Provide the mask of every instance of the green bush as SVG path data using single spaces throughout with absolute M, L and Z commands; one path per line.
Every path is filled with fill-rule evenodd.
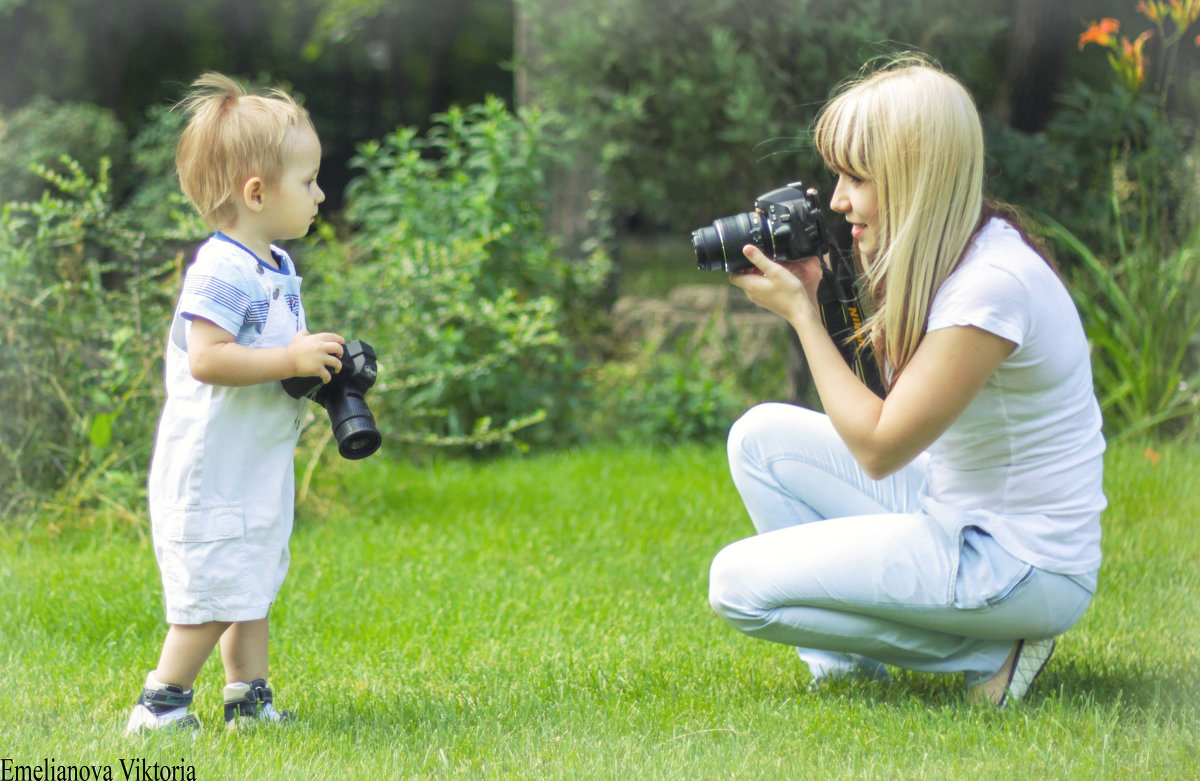
M 326 227 L 321 248 L 307 257 L 306 281 L 315 275 L 318 282 L 306 295 L 306 310 L 324 321 L 311 326 L 367 341 L 376 349 L 381 377 L 367 399 L 382 431 L 390 439 L 420 445 L 478 449 L 501 444 L 519 444 L 516 433 L 544 420 L 555 399 L 535 395 L 529 385 L 514 387 L 512 397 L 501 397 L 506 382 L 517 386 L 521 373 L 534 378 L 545 371 L 545 364 L 561 358 L 562 337 L 556 329 L 557 310 L 551 297 L 526 298 L 510 287 L 494 294 L 481 294 L 478 284 L 490 259 L 488 238 L 455 238 L 435 243 L 415 236 L 401 224 L 375 234 L 368 247 L 353 250 L 338 243 Z
M 370 316 L 381 349 L 392 351 L 384 342 L 394 340 L 401 365 L 416 378 L 437 377 L 403 389 L 408 409 L 438 410 L 439 419 L 427 433 L 439 442 L 470 436 L 483 422 L 528 421 L 532 415 L 545 416 L 543 425 L 520 432 L 522 443 L 568 441 L 578 436 L 577 416 L 585 393 L 582 374 L 602 324 L 597 303 L 609 264 L 601 246 L 591 245 L 584 260 L 571 262 L 544 228 L 550 206 L 544 177 L 564 150 L 554 117 L 536 112 L 513 115 L 495 98 L 486 103 L 442 113 L 425 135 L 404 127 L 382 140 L 363 144 L 354 163 L 364 172 L 348 186 L 345 216 L 353 234 L 348 251 L 378 273 L 355 276 L 362 284 L 336 282 L 345 291 L 338 312 L 360 311 Z
M 655 444 L 676 445 L 688 442 L 706 442 L 723 441 L 730 426 L 749 404 L 734 375 L 723 373 L 696 353 L 679 350 L 662 350 L 650 345 L 632 359 L 609 361 L 595 371 L 593 378 L 593 392 L 596 406 L 591 431 L 596 438 L 630 444 Z
M 992 129 L 989 154 L 998 169 L 991 182 L 993 191 L 1005 201 L 1029 205 L 1031 211 L 1050 216 L 1103 255 L 1122 255 L 1128 242 L 1152 245 L 1164 253 L 1180 247 L 1200 214 L 1196 183 L 1200 172 L 1189 150 L 1196 132 L 1182 120 L 1162 114 L 1157 96 L 1147 93 L 1131 95 L 1117 83 L 1105 91 L 1077 83 L 1061 97 L 1062 106 L 1042 132 L 1030 136 L 1010 129 Z
M 1145 244 L 1112 262 L 1105 261 L 1062 225 L 1051 223 L 1048 235 L 1070 248 L 1081 264 L 1073 273 L 1071 289 L 1083 318 L 1092 352 L 1092 363 L 1097 393 L 1105 419 L 1106 435 L 1113 440 L 1146 433 L 1163 438 L 1194 432 L 1200 410 L 1200 366 L 1191 345 L 1200 325 L 1200 230 L 1183 247 L 1165 255 Z
M 161 395 L 158 370 L 163 338 L 183 258 L 163 248 L 179 235 L 151 236 L 136 230 L 114 209 L 108 159 L 101 160 L 94 178 L 77 162 L 64 156 L 58 163 L 65 175 L 39 168 L 40 175 L 58 194 L 46 191 L 37 202 L 7 202 L 0 210 L 0 315 L 5 337 L 0 342 L 0 383 L 4 388 L 6 413 L 0 423 L 0 517 L 33 516 L 40 507 L 51 520 L 103 510 L 110 516 L 138 513 Z
M 1071 234 L 1102 257 L 1124 257 L 1146 253 L 1173 254 L 1187 243 L 1200 216 L 1200 163 L 1197 158 L 1196 95 L 1200 95 L 1200 74 L 1179 65 L 1180 48 L 1190 48 L 1200 7 L 1192 3 L 1139 2 L 1135 10 L 1143 18 L 1128 26 L 1113 18 L 1093 23 L 1079 37 L 1080 58 L 1096 60 L 1099 48 L 1108 64 L 1107 80 L 1095 88 L 1079 82 L 1062 96 L 1062 106 L 1040 135 L 1025 138 L 1016 133 L 1000 134 L 996 152 L 1009 164 L 998 181 L 1000 194 L 1026 204 L 1067 226 Z
M 80 163 L 85 171 L 98 171 L 102 158 L 112 162 L 111 171 L 124 172 L 127 140 L 124 127 L 112 112 L 90 104 L 69 102 L 57 103 L 43 96 L 39 96 L 0 122 L 0 202 L 37 200 L 47 188 L 47 181 L 33 170 L 35 166 L 43 166 L 66 175 L 72 174 L 59 162 L 64 155 Z M 119 198 L 123 182 L 110 188 Z
M 175 147 L 185 123 L 184 115 L 165 106 L 152 106 L 147 113 L 147 120 L 128 146 L 128 165 L 131 182 L 128 195 L 122 202 L 121 210 L 131 223 L 141 230 L 151 233 L 171 231 L 178 222 L 180 214 L 192 212 L 181 193 L 175 166 Z

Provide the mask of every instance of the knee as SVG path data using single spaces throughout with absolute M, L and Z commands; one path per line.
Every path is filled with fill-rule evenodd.
M 763 403 L 752 407 L 740 416 L 731 426 L 727 442 L 730 453 L 742 449 L 745 444 L 755 441 L 763 431 L 768 431 L 778 426 L 779 410 L 788 406 L 780 403 Z
M 767 436 L 779 430 L 781 419 L 790 405 L 778 403 L 763 403 L 750 408 L 731 425 L 727 440 L 727 453 L 730 466 L 734 473 L 761 458 L 762 444 Z
M 740 553 L 738 543 L 733 543 L 718 553 L 710 566 L 709 603 L 716 615 L 727 623 L 741 631 L 749 633 L 766 625 L 767 609 L 755 595 L 756 591 L 753 587 L 753 562 L 746 561 Z
M 785 441 L 792 447 L 823 438 L 830 427 L 825 415 L 803 407 L 779 402 L 770 402 L 756 405 L 748 410 L 732 424 L 727 440 L 727 449 L 731 465 L 746 459 L 756 459 Z

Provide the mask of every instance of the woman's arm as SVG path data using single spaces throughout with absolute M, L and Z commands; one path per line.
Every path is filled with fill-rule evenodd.
M 754 247 L 746 247 L 745 254 L 762 273 L 731 274 L 732 283 L 742 288 L 753 302 L 784 317 L 797 332 L 825 412 L 861 467 L 871 478 L 880 479 L 903 467 L 930 445 L 954 422 L 1006 357 L 1015 349 L 1015 343 L 974 327 L 952 327 L 928 333 L 884 400 L 878 397 L 851 371 L 822 323 L 816 301 L 816 287 L 820 280 L 820 269 L 816 257 L 787 267 L 773 262 Z
M 286 347 L 252 349 L 236 343 L 234 335 L 206 319 L 195 316 L 192 321 L 188 341 L 189 368 L 194 378 L 207 384 L 239 387 L 271 382 L 298 376 L 317 376 L 327 383 L 331 378 L 331 372 L 340 370 L 343 337 L 330 333 L 311 334 L 300 330 Z

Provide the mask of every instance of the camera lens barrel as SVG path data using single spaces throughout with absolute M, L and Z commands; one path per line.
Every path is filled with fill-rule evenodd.
M 754 244 L 770 256 L 774 254 L 772 234 L 762 215 L 756 211 L 718 219 L 709 227 L 703 227 L 693 232 L 692 241 L 700 270 L 724 270 L 730 272 L 746 268 L 752 265 L 742 254 L 742 248 L 747 244 Z
M 331 421 L 340 456 L 350 460 L 366 458 L 378 450 L 383 440 L 374 419 L 363 397 L 357 393 L 349 391 L 328 400 L 326 407 Z

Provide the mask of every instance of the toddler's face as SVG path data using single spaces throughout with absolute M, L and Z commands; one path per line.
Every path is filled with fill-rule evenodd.
M 263 216 L 270 220 L 272 240 L 296 238 L 306 235 L 318 212 L 318 206 L 326 199 L 316 180 L 320 165 L 321 149 L 319 140 L 312 129 L 307 127 L 292 132 L 289 136 L 284 166 L 277 183 L 268 187 Z

